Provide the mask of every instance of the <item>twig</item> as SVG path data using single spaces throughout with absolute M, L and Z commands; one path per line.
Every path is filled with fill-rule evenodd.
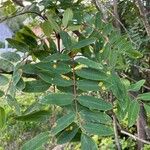
M 121 133 L 127 135 L 133 139 L 136 140 L 138 140 L 146 144 L 149 144 L 150 146 L 150 142 L 139 138 L 136 136 L 124 130 L 121 130 Z
M 114 129 L 115 139 L 116 146 L 118 150 L 122 150 L 121 145 L 119 141 L 118 130 L 117 125 L 117 121 L 115 115 L 112 115 L 113 119 L 113 125 Z
M 137 82 L 136 80 L 130 77 L 123 73 L 119 74 L 123 77 L 124 77 L 130 80 L 130 81 Z M 150 87 L 149 87 L 145 85 L 143 85 L 144 88 L 148 90 L 150 90 Z
M 20 16 L 26 14 L 35 14 L 40 17 L 44 20 L 46 20 L 46 17 L 37 12 L 31 11 L 24 11 L 26 12 L 22 12 L 18 14 L 13 15 L 6 17 L 5 18 L 0 20 L 0 24 L 1 23 L 9 19 L 16 18 L 14 17 Z

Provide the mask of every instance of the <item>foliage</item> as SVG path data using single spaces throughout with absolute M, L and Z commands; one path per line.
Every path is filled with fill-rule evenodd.
M 32 17 L 38 19 L 38 24 L 43 30 L 41 36 L 37 35 L 31 30 L 32 24 L 23 27 L 17 31 L 12 39 L 7 39 L 8 43 L 17 51 L 2 53 L 0 56 L 1 69 L 5 73 L 13 74 L 10 79 L 4 74 L 0 76 L 0 86 L 4 87 L 0 91 L 0 95 L 15 112 L 14 120 L 37 122 L 43 121 L 48 118 L 53 119 L 52 124 L 47 130 L 40 133 L 29 141 L 22 145 L 22 150 L 35 149 L 40 149 L 42 145 L 46 144 L 55 135 L 57 139 L 57 142 L 62 144 L 75 141 L 81 142 L 81 149 L 84 150 L 88 149 L 99 150 L 98 143 L 93 138 L 97 136 L 102 139 L 106 137 L 114 138 L 116 133 L 113 126 L 115 114 L 120 124 L 124 124 L 125 128 L 130 129 L 134 126 L 139 115 L 141 102 L 145 105 L 149 105 L 150 96 L 149 92 L 138 94 L 136 98 L 132 93 L 139 91 L 144 84 L 145 80 L 140 80 L 134 84 L 128 80 L 129 85 L 125 84 L 124 79 L 121 74 L 130 70 L 132 62 L 140 60 L 143 56 L 142 52 L 138 51 L 130 38 L 128 34 L 120 34 L 112 24 L 111 22 L 103 23 L 102 14 L 96 10 L 94 6 L 87 5 L 81 0 L 75 2 L 72 0 L 69 1 L 62 0 L 58 1 L 42 1 L 39 3 L 34 2 L 27 13 L 32 12 Z M 36 93 L 38 96 L 36 102 L 29 106 L 24 110 L 21 103 L 17 101 L 16 97 L 17 93 Z M 0 127 L 2 128 L 6 122 L 6 112 L 5 107 L 0 107 Z M 57 115 L 56 111 L 61 108 L 61 114 Z M 14 4 L 9 1 L 9 4 L 16 9 Z M 24 57 L 20 57 L 18 52 L 22 52 Z M 42 5 L 44 8 L 41 13 L 39 11 Z M 123 122 L 128 118 L 126 123 Z M 4 14 L 8 17 L 8 13 Z M 9 5 L 4 3 L 4 6 Z

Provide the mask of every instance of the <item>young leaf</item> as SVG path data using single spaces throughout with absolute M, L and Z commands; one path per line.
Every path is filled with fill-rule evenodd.
M 81 138 L 81 150 L 98 150 L 98 148 L 96 144 L 91 137 L 88 136 L 82 133 Z
M 81 64 L 83 64 L 89 67 L 90 68 L 96 69 L 100 70 L 104 68 L 103 67 L 102 64 L 99 63 L 94 61 L 87 58 L 79 58 L 75 60 L 77 62 Z
M 56 135 L 57 134 L 63 130 L 67 127 L 73 122 L 75 118 L 75 114 L 73 112 L 69 112 L 71 113 L 67 114 L 64 116 L 60 118 L 56 121 L 56 126 L 52 128 L 51 133 L 52 135 Z
M 97 98 L 90 96 L 79 96 L 78 99 L 77 99 L 80 104 L 84 106 L 89 108 L 90 109 L 104 110 L 108 110 L 112 109 L 112 105 L 111 104 L 107 102 L 102 99 Z
M 77 126 L 76 128 L 74 128 L 71 130 L 65 130 L 57 136 L 57 143 L 59 144 L 63 144 L 69 142 L 74 138 L 77 133 L 79 129 Z
M 140 99 L 144 101 L 150 101 L 150 92 L 147 93 L 139 94 L 137 98 L 138 99 Z
M 131 100 L 128 111 L 128 123 L 129 127 L 132 127 L 134 125 L 139 114 L 140 107 L 137 101 L 135 100 Z
M 0 127 L 1 129 L 4 125 L 6 120 L 6 116 L 4 108 L 0 107 Z
M 9 80 L 7 77 L 1 74 L 0 75 L 0 86 L 6 86 L 4 85 L 8 84 Z
M 49 94 L 46 96 L 42 98 L 40 102 L 44 104 L 52 104 L 60 106 L 63 106 L 71 104 L 74 98 L 72 94 L 66 93 L 52 93 L 54 94 Z
M 108 136 L 113 135 L 113 131 L 112 128 L 106 125 L 93 123 L 87 122 L 83 125 L 82 124 L 83 129 L 89 134 L 103 136 Z
M 72 20 L 73 16 L 73 11 L 69 8 L 65 10 L 63 16 L 62 23 L 64 27 L 68 27 L 67 26 L 70 20 Z
M 40 25 L 43 31 L 46 36 L 50 37 L 52 32 L 53 32 L 52 28 L 49 22 L 47 21 L 46 21 Z
M 39 148 L 43 145 L 47 143 L 50 137 L 50 136 L 49 132 L 44 132 L 42 133 L 41 133 L 32 139 L 28 141 L 22 146 L 21 150 L 35 150 Z
M 79 49 L 89 45 L 95 42 L 97 40 L 94 38 L 89 38 L 82 40 L 77 43 L 73 45 L 71 49 Z
M 101 81 L 106 80 L 107 80 L 108 77 L 104 72 L 92 69 L 86 68 L 82 68 L 84 69 L 78 70 L 77 69 L 76 74 L 80 77 L 91 80 L 99 81 L 103 80 Z
M 32 112 L 32 113 L 21 116 L 19 116 L 15 117 L 16 120 L 23 121 L 39 121 L 43 120 L 43 121 L 49 118 L 50 114 L 50 112 L 49 111 L 41 110 L 40 111 Z
M 141 80 L 136 83 L 129 86 L 129 91 L 139 91 L 142 86 L 144 85 L 145 81 L 146 80 Z
M 25 86 L 26 85 L 24 89 L 22 90 L 25 92 L 30 92 L 28 93 L 35 92 L 43 92 L 47 90 L 48 90 L 48 89 L 50 86 L 51 85 L 41 80 L 32 80 L 34 81 L 29 81 L 25 82 Z
M 57 32 L 61 31 L 60 30 L 60 28 L 56 22 L 48 12 L 47 15 L 46 15 L 48 19 L 48 21 L 52 28 L 53 29 Z

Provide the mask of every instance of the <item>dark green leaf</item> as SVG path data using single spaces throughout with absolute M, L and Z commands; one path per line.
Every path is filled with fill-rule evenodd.
M 8 104 L 11 108 L 14 108 L 17 114 L 20 115 L 20 107 L 16 99 L 14 98 L 10 95 L 6 95 L 6 99 Z
M 5 59 L 11 62 L 16 62 L 20 61 L 21 58 L 20 55 L 14 52 L 4 52 L 6 53 L 2 53 L 0 56 Z
M 101 112 L 93 112 L 89 110 L 83 110 L 79 112 L 80 115 L 83 120 L 87 122 L 100 123 L 106 124 L 110 124 L 112 121 L 111 117 L 106 114 L 107 113 Z
M 3 71 L 9 72 L 13 71 L 13 67 L 14 67 L 12 63 L 4 59 L 0 59 L 0 62 L 1 66 L 0 64 L 0 69 L 5 70 Z
M 79 129 L 77 126 L 76 128 L 74 128 L 71 130 L 64 130 L 61 134 L 60 132 L 60 136 L 59 134 L 57 138 L 57 143 L 59 144 L 63 144 L 69 142 L 74 138 L 77 133 Z
M 67 32 L 63 31 L 61 33 L 60 31 L 60 36 L 62 40 L 63 44 L 66 49 L 67 50 L 71 50 L 72 42 L 71 43 L 71 38 Z
M 81 150 L 98 150 L 97 144 L 96 144 L 92 138 L 82 133 L 81 138 Z
M 136 100 L 131 100 L 130 105 L 129 103 L 128 116 L 128 123 L 129 127 L 133 126 L 135 123 L 139 114 L 140 106 Z
M 6 116 L 4 108 L 0 107 L 0 127 L 1 129 L 4 125 L 6 120 Z
M 45 132 L 41 133 L 32 139 L 28 141 L 22 146 L 21 150 L 35 150 L 39 148 L 43 145 L 47 143 L 50 138 L 49 132 Z
M 69 56 L 65 54 L 56 53 L 54 54 L 49 56 L 43 59 L 43 62 L 49 62 L 58 60 L 62 61 L 66 61 L 70 60 Z
M 24 89 L 22 90 L 25 92 L 30 92 L 28 93 L 35 92 L 43 92 L 47 90 L 48 90 L 48 89 L 50 86 L 51 85 L 41 80 L 32 80 L 34 81 L 29 81 L 25 82 L 25 86 L 26 85 Z
M 29 46 L 26 44 L 22 42 L 18 41 L 14 39 L 7 39 L 8 42 L 11 46 L 19 51 L 24 52 L 22 53 L 29 52 Z
M 67 127 L 73 122 L 75 118 L 75 114 L 72 112 L 68 114 L 67 114 L 64 116 L 60 118 L 56 121 L 56 126 L 52 128 L 51 133 L 52 135 L 56 135 L 57 134 L 63 130 Z
M 1 89 L 0 91 L 0 96 L 1 98 L 4 94 L 4 93 Z
M 99 63 L 94 61 L 87 58 L 79 58 L 75 60 L 77 62 L 81 64 L 83 64 L 90 68 L 97 69 L 99 70 L 103 68 L 102 64 Z
M 87 122 L 86 124 L 82 125 L 83 129 L 89 134 L 103 136 L 108 136 L 113 135 L 113 131 L 112 128 L 106 125 L 93 123 Z
M 78 102 L 82 105 L 89 108 L 90 109 L 104 110 L 108 110 L 112 109 L 112 105 L 109 103 L 103 100 L 104 99 L 97 98 L 90 96 L 79 96 L 78 98 Z
M 63 106 L 71 104 L 74 98 L 72 94 L 66 93 L 53 93 L 55 94 L 50 94 L 42 98 L 40 102 L 44 104 L 54 104 L 59 106 Z
M 49 111 L 41 110 L 40 111 L 32 112 L 32 113 L 21 116 L 18 116 L 14 118 L 18 120 L 21 121 L 43 121 L 48 119 L 50 115 L 50 112 Z
M 5 76 L 0 74 L 0 86 L 3 86 L 8 84 L 9 83 L 9 79 Z
M 85 80 L 81 80 L 77 81 L 77 87 L 82 90 L 85 91 L 98 91 L 100 88 L 98 84 L 99 84 L 99 83 L 95 81 Z
M 95 42 L 97 40 L 94 38 L 88 38 L 83 40 L 82 40 L 72 46 L 72 49 L 79 49 L 89 45 Z
M 76 74 L 81 77 L 86 79 L 93 80 L 98 80 L 96 81 L 101 80 L 107 80 L 108 77 L 107 76 L 105 73 L 97 70 L 86 68 L 82 68 L 84 69 L 78 70 L 77 69 Z

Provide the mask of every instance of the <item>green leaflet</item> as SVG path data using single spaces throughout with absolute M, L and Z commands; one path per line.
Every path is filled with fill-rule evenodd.
M 81 64 L 83 64 L 90 68 L 96 69 L 99 70 L 103 69 L 103 68 L 102 64 L 99 63 L 94 61 L 87 58 L 81 58 L 83 57 L 76 59 L 75 61 Z
M 11 46 L 19 51 L 24 52 L 22 53 L 29 52 L 29 46 L 27 44 L 17 40 L 13 39 L 7 39 L 8 42 Z
M 72 20 L 73 16 L 73 11 L 69 8 L 65 10 L 63 16 L 62 23 L 64 27 L 68 27 L 67 26 L 70 20 Z
M 147 93 L 139 94 L 137 98 L 138 99 L 140 99 L 144 101 L 150 101 L 150 92 Z
M 2 97 L 5 93 L 1 90 L 0 91 L 0 97 Z
M 0 107 L 0 130 L 4 125 L 6 120 L 6 116 L 4 108 Z
M 44 21 L 46 22 L 41 23 L 40 27 L 41 27 L 43 31 L 46 36 L 50 37 L 53 31 L 51 25 L 48 21 Z
M 80 116 L 84 121 L 89 122 L 97 123 L 110 124 L 112 121 L 111 117 L 106 114 L 107 113 L 101 112 L 96 112 L 88 110 L 83 110 L 79 112 Z
M 47 90 L 48 90 L 48 89 L 50 86 L 51 85 L 41 80 L 32 80 L 34 81 L 29 81 L 25 82 L 25 89 L 24 87 L 23 92 L 30 92 L 28 93 L 35 92 L 43 92 Z
M 60 133 L 57 137 L 57 143 L 59 144 L 63 144 L 69 142 L 74 138 L 77 133 L 79 129 L 80 128 L 76 127 L 71 130 L 65 130 Z
M 6 99 L 8 104 L 11 108 L 15 108 L 16 113 L 19 115 L 20 115 L 20 107 L 16 99 L 14 98 L 10 95 L 6 95 Z
M 84 69 L 78 70 L 77 69 L 76 73 L 78 76 L 83 78 L 86 79 L 98 81 L 102 81 L 107 80 L 108 76 L 103 72 L 93 69 L 86 68 L 82 68 Z
M 2 58 L 0 58 L 0 62 L 1 66 L 0 64 L 0 69 L 5 70 L 3 71 L 9 72 L 13 71 L 13 67 L 14 67 L 12 63 L 7 60 L 6 60 Z
M 43 145 L 47 143 L 50 138 L 50 136 L 49 132 L 44 132 L 42 133 L 41 133 L 32 139 L 28 141 L 22 146 L 21 150 L 35 150 L 39 148 Z
M 98 148 L 96 144 L 92 138 L 82 133 L 81 138 L 81 150 L 98 150 Z
M 104 100 L 102 99 L 97 98 L 90 96 L 79 96 L 77 99 L 80 104 L 84 106 L 89 108 L 90 109 L 104 110 L 104 111 L 112 109 L 112 105 Z
M 44 71 L 50 71 L 48 72 L 55 74 L 53 73 L 58 74 L 63 74 L 67 73 L 71 71 L 71 67 L 70 69 L 69 65 L 66 64 L 61 62 L 57 63 L 45 62 L 40 62 L 35 65 L 38 69 L 40 69 Z
M 67 127 L 73 122 L 75 118 L 75 114 L 73 112 L 69 112 L 71 113 L 67 114 L 64 116 L 60 118 L 56 121 L 56 126 L 52 128 L 51 133 L 52 135 L 56 135 L 57 134 L 63 130 Z
M 6 53 L 2 53 L 0 56 L 5 59 L 11 62 L 16 62 L 20 61 L 21 58 L 20 55 L 15 52 L 4 52 Z
M 113 135 L 113 131 L 112 128 L 106 125 L 93 123 L 87 122 L 86 123 L 82 125 L 82 128 L 89 134 L 103 136 L 108 136 Z
M 71 94 L 67 93 L 55 93 L 51 94 L 47 94 L 49 95 L 43 97 L 40 102 L 44 104 L 54 104 L 59 106 L 63 106 L 71 104 L 74 98 L 75 97 Z
M 126 50 L 126 54 L 130 57 L 135 59 L 140 58 L 144 55 L 138 51 L 133 49 L 128 49 L 130 50 Z
M 80 90 L 87 91 L 98 91 L 100 88 L 98 84 L 99 84 L 99 82 L 88 80 L 80 80 L 78 81 L 77 82 L 77 86 Z
M 146 80 L 141 80 L 137 82 L 136 83 L 129 86 L 129 91 L 139 91 L 142 86 L 144 85 L 145 81 Z
M 20 79 L 22 75 L 22 70 L 20 69 L 16 69 L 15 67 L 13 74 L 12 81 L 14 85 L 15 86 L 16 86 Z
M 89 45 L 95 42 L 97 40 L 94 38 L 89 38 L 82 40 L 77 43 L 71 46 L 73 47 L 70 49 L 79 49 Z
M 50 115 L 50 112 L 49 111 L 41 110 L 40 111 L 32 112 L 32 113 L 21 116 L 19 116 L 15 117 L 16 120 L 23 121 L 42 121 L 43 120 L 44 121 L 48 119 Z
M 71 50 L 72 42 L 71 43 L 71 38 L 67 32 L 63 31 L 61 31 L 60 34 L 60 36 L 62 40 L 63 44 L 66 49 L 67 50 Z
M 128 123 L 129 127 L 132 127 L 134 125 L 139 114 L 140 108 L 140 106 L 136 100 L 131 100 L 129 105 L 128 112 Z
M 0 75 L 0 86 L 4 86 L 8 84 L 9 83 L 9 79 L 5 76 L 1 74 Z
M 47 13 L 46 15 L 48 19 L 48 21 L 54 31 L 55 30 L 57 32 L 61 31 L 60 30 L 60 28 L 56 22 L 52 17 L 51 14 Z
M 55 53 L 56 54 L 51 54 L 53 55 L 48 56 L 41 61 L 45 62 L 49 62 L 58 60 L 62 61 L 66 61 L 70 60 L 69 56 L 65 54 Z

